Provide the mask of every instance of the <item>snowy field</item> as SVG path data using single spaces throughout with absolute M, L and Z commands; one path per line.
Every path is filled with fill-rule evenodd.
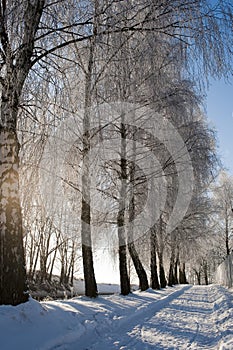
M 159 291 L 136 292 L 126 297 L 118 295 L 102 296 L 94 300 L 84 297 L 80 297 L 64 301 L 58 301 L 38 302 L 32 299 L 27 303 L 15 307 L 5 306 L 0 306 L 0 350 L 14 350 L 18 349 L 29 350 L 85 350 L 90 349 L 109 350 L 114 349 L 141 350 L 145 349 L 164 350 L 180 349 L 185 350 L 191 349 L 196 350 L 211 349 L 228 350 L 233 349 L 233 294 L 220 286 L 191 286 L 187 285 L 169 288 Z

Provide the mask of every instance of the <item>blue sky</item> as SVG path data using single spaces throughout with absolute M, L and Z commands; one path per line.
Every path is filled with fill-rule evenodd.
M 206 105 L 207 109 L 207 113 L 208 119 L 211 125 L 214 126 L 217 132 L 218 146 L 218 153 L 220 154 L 223 165 L 225 166 L 231 175 L 233 175 L 233 78 L 230 83 L 223 82 L 225 80 L 217 81 L 211 80 L 211 85 L 207 94 Z

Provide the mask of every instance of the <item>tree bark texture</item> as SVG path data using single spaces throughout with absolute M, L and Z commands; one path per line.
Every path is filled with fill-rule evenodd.
M 134 243 L 134 230 L 135 208 L 135 198 L 134 194 L 135 188 L 135 174 L 136 152 L 136 145 L 135 134 L 133 134 L 133 141 L 132 160 L 130 166 L 129 173 L 129 177 L 131 188 L 130 193 L 129 216 L 129 222 L 131 223 L 128 233 L 127 231 L 128 237 L 128 249 L 134 265 L 139 281 L 139 288 L 143 291 L 147 290 L 149 287 L 149 285 L 146 272 L 142 264 L 138 253 Z
M 151 258 L 150 264 L 151 276 L 151 285 L 152 289 L 160 289 L 160 285 L 158 277 L 157 266 L 157 259 L 156 255 L 157 247 L 157 239 L 155 229 L 153 226 L 150 231 L 150 240 Z
M 9 304 L 16 305 L 28 300 L 28 296 L 26 284 L 26 272 L 23 245 L 22 220 L 19 196 L 19 180 L 18 176 L 19 160 L 18 154 L 19 150 L 19 145 L 16 132 L 1 127 L 0 132 L 0 211 L 1 220 L 0 221 L 0 304 Z
M 182 284 L 187 284 L 188 282 L 186 276 L 186 271 L 185 264 L 184 262 L 180 264 L 179 271 L 179 283 Z
M 119 196 L 119 206 L 117 218 L 117 224 L 119 247 L 119 264 L 120 278 L 121 294 L 126 295 L 130 293 L 130 282 L 127 267 L 127 246 L 125 232 L 125 216 L 126 194 L 127 167 L 126 158 L 126 128 L 124 122 L 124 117 L 122 114 L 121 119 L 121 152 L 120 157 L 121 155 L 120 166 L 120 176 L 121 184 Z

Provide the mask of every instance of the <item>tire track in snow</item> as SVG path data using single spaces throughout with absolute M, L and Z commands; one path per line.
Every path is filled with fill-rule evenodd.
M 84 334 L 79 340 L 79 350 L 89 350 L 93 349 L 97 350 L 126 349 L 135 349 L 131 346 L 136 346 L 137 340 L 133 339 L 128 335 L 130 331 L 136 327 L 142 327 L 144 323 L 156 314 L 172 301 L 176 299 L 187 291 L 192 286 L 184 286 L 177 290 L 166 296 L 156 301 L 150 303 L 144 307 L 134 312 L 129 316 L 128 314 L 125 318 L 117 320 L 116 325 L 110 325 L 109 329 L 103 333 L 102 327 L 96 329 L 95 339 L 91 340 L 89 334 Z M 121 339 L 125 335 L 126 339 L 125 344 L 131 347 L 125 347 L 125 345 L 120 345 Z M 69 348 L 71 350 L 75 350 L 78 348 L 74 346 Z
M 218 301 L 225 297 L 223 291 L 221 292 L 217 286 L 195 286 L 184 288 L 182 292 L 175 293 L 162 301 L 158 301 L 157 307 L 151 307 L 150 312 L 145 312 L 144 318 L 139 318 L 135 315 L 136 319 L 128 319 L 128 324 L 118 324 L 117 329 L 106 334 L 103 339 L 90 346 L 81 349 L 89 350 L 93 349 L 100 350 L 140 350 L 144 349 L 169 350 L 188 350 L 220 349 L 219 345 L 222 335 L 217 321 L 216 308 L 221 306 Z M 232 347 L 221 348 L 228 350 L 233 349 Z
M 150 350 L 197 350 L 212 349 L 219 350 L 233 350 L 233 340 L 233 329 L 229 330 L 229 317 L 233 316 L 233 311 L 228 309 L 232 304 L 232 295 L 223 288 L 218 286 L 178 286 L 175 291 L 157 300 L 150 297 L 151 293 L 145 294 L 134 294 L 128 297 L 124 297 L 115 300 L 117 304 L 125 307 L 129 306 L 129 310 L 124 312 L 118 310 L 119 314 L 114 317 L 113 313 L 107 314 L 104 320 L 98 312 L 94 316 L 94 323 L 93 327 L 84 326 L 83 334 L 66 343 L 58 343 L 58 346 L 50 349 L 69 350 Z M 145 304 L 134 302 L 138 299 L 144 299 Z M 139 306 L 131 308 L 133 304 Z
M 196 330 L 194 335 L 193 338 L 191 338 L 187 347 L 187 350 L 192 349 L 194 350 L 197 349 L 197 345 L 198 346 L 196 341 L 198 338 L 199 334 L 201 331 L 203 320 L 200 319 L 200 313 L 199 315 L 199 319 L 197 318 L 194 319 L 194 320 L 196 324 Z M 209 287 L 206 287 L 205 289 L 205 293 L 203 293 L 203 299 L 208 303 L 207 305 L 211 303 L 210 298 L 209 291 Z M 205 317 L 205 318 L 209 317 L 210 318 L 212 316 L 213 312 L 213 306 L 212 304 L 207 312 L 206 310 Z M 213 321 L 209 322 L 212 326 L 212 330 L 213 332 L 213 327 L 217 328 L 216 327 L 215 323 Z M 195 286 L 193 289 L 194 290 Z M 197 288 L 199 288 L 198 286 Z

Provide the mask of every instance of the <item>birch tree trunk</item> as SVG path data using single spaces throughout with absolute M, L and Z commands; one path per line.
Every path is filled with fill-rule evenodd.
M 229 222 L 227 210 L 229 208 L 226 208 L 225 213 L 225 237 L 226 253 L 228 255 L 230 255 L 229 237 Z
M 119 263 L 120 277 L 121 295 L 128 295 L 130 292 L 130 282 L 128 274 L 127 265 L 127 246 L 126 241 L 124 223 L 125 225 L 125 221 L 126 189 L 127 172 L 126 155 L 126 127 L 124 123 L 124 117 L 122 114 L 121 119 L 121 151 L 120 170 L 121 178 L 120 176 L 121 184 L 119 196 L 119 208 L 117 218 L 117 225 L 119 245 Z
M 180 264 L 179 271 L 179 283 L 182 284 L 187 284 L 188 282 L 186 276 L 186 269 L 185 262 L 183 262 Z
M 86 98 L 84 118 L 83 152 L 82 179 L 82 196 L 81 219 L 81 227 L 82 249 L 83 263 L 85 286 L 85 295 L 89 297 L 96 297 L 97 293 L 97 286 L 95 278 L 94 268 L 93 263 L 92 242 L 91 233 L 91 223 L 90 200 L 91 202 L 90 193 L 90 174 L 89 167 L 90 169 L 89 158 L 90 142 L 89 121 L 89 117 L 88 110 L 90 102 L 90 98 L 89 96 L 90 92 L 89 88 L 91 76 L 87 77 Z M 91 69 L 91 67 L 88 68 Z
M 130 167 L 129 176 L 131 188 L 130 194 L 129 215 L 129 220 L 132 224 L 129 229 L 127 233 L 128 235 L 128 250 L 133 262 L 139 281 L 139 286 L 142 292 L 143 291 L 148 290 L 149 286 L 146 272 L 143 266 L 141 261 L 134 243 L 134 230 L 135 208 L 135 195 L 134 195 L 136 183 L 135 185 L 135 175 L 136 153 L 136 149 L 135 130 L 133 133 L 133 142 L 132 157 L 132 161 Z
M 26 283 L 26 274 L 23 245 L 22 222 L 19 194 L 19 180 L 18 176 L 19 162 L 18 151 L 19 153 L 19 145 L 16 133 L 16 131 L 9 128 L 0 127 L 0 134 L 0 213 L 1 217 L 0 226 L 0 304 L 10 304 L 15 305 L 27 301 L 28 297 Z
M 92 75 L 94 63 L 94 57 L 98 23 L 97 24 L 98 8 L 98 1 L 96 0 L 94 4 L 95 8 L 93 31 L 93 36 L 90 40 L 90 44 L 88 65 L 86 75 L 84 114 L 83 123 L 83 153 L 82 176 L 81 180 L 82 182 L 82 196 L 81 219 L 81 228 L 82 248 L 83 266 L 85 286 L 85 295 L 89 297 L 97 297 L 97 286 L 94 269 L 93 260 L 91 228 L 91 212 L 90 207 L 91 203 L 90 190 L 90 162 L 89 158 L 90 144 L 90 115 L 89 115 L 92 97 Z
M 155 228 L 155 226 L 153 226 L 150 231 L 150 246 L 151 260 L 150 264 L 151 274 L 151 285 L 152 289 L 160 289 L 160 285 L 158 277 L 157 266 L 157 259 L 156 255 L 157 247 L 157 238 Z
M 1 53 L 2 61 L 1 68 L 4 67 L 1 78 L 0 137 L 0 218 L 0 304 L 9 304 L 16 305 L 28 300 L 28 296 L 26 284 L 26 274 L 23 244 L 22 219 L 19 192 L 19 143 L 17 135 L 17 118 L 19 107 L 19 101 L 25 81 L 31 67 L 31 58 L 33 54 L 35 36 L 38 28 L 44 4 L 44 0 L 38 0 L 33 3 L 28 2 L 24 12 L 21 41 L 21 44 L 15 52 L 11 42 L 14 38 L 6 31 L 10 29 L 6 26 L 8 18 L 6 2 L 1 2 L 0 13 L 0 24 Z
M 162 214 L 160 214 L 159 222 L 158 226 L 159 244 L 157 244 L 157 249 L 159 264 L 159 274 L 160 286 L 161 288 L 165 288 L 167 284 L 165 273 L 163 258 L 164 253 L 163 228 L 163 221 Z
M 175 283 L 174 271 L 175 263 L 175 243 L 173 240 L 171 243 L 171 253 L 170 258 L 169 271 L 168 282 L 168 286 L 173 286 Z M 173 235 L 173 232 L 172 233 Z
M 177 284 L 178 284 L 178 274 L 179 258 L 179 247 L 178 245 L 177 250 L 175 262 L 174 269 L 174 283 Z

